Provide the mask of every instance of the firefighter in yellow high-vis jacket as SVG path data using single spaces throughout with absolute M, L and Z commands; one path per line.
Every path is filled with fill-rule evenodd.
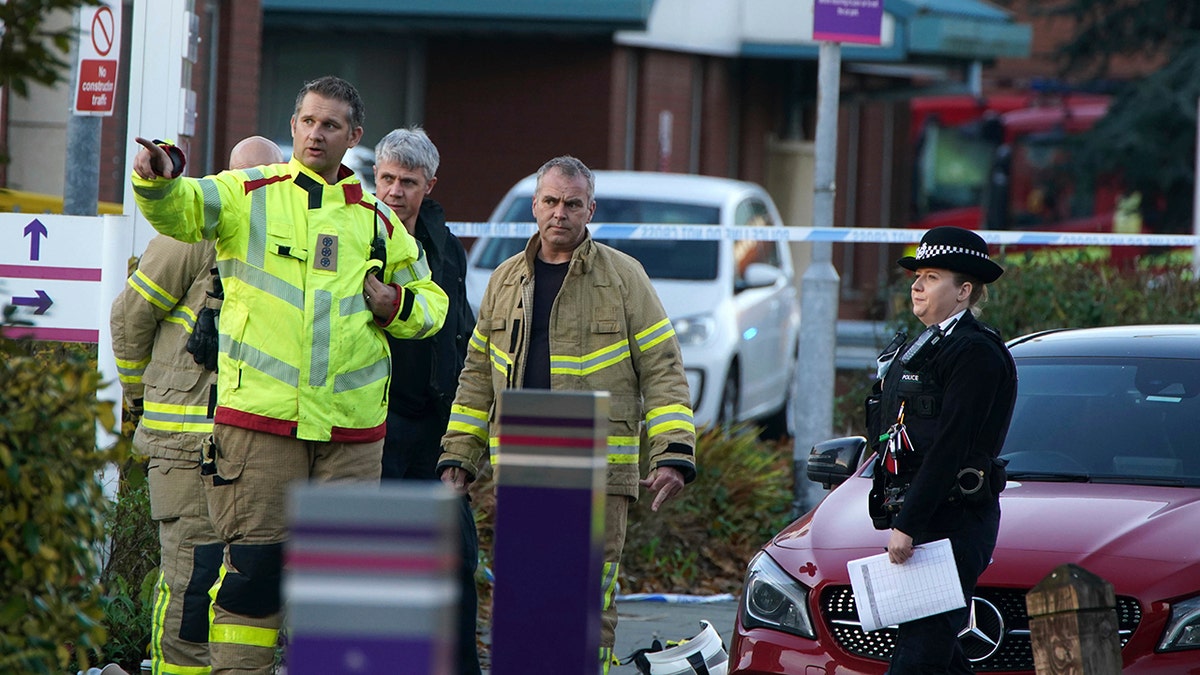
M 145 410 L 132 440 L 138 454 L 148 458 L 151 517 L 159 524 L 160 572 L 155 588 L 149 653 L 155 672 L 208 673 L 209 589 L 217 578 L 223 544 L 217 537 L 210 522 L 200 471 L 203 446 L 212 433 L 216 374 L 186 347 L 196 333 L 197 318 L 215 310 L 219 304 L 214 245 L 207 240 L 188 245 L 161 234 L 150 241 L 128 282 L 111 307 L 112 344 L 126 401 L 130 410 Z M 229 168 L 242 169 L 285 161 L 280 148 L 268 139 L 254 136 L 239 142 L 231 152 Z
M 448 303 L 445 293 L 432 281 L 422 250 L 386 206 L 367 193 L 340 160 L 362 137 L 363 105 L 355 87 L 337 77 L 323 77 L 303 85 L 291 121 L 294 151 L 290 162 L 198 179 L 181 178 L 184 154 L 171 144 L 137 139 L 142 148 L 134 159 L 133 189 L 138 208 L 158 231 L 184 241 L 215 240 L 217 265 L 225 292 L 219 322 L 218 393 L 207 488 L 210 516 L 226 551 L 215 588 L 209 640 L 214 672 L 269 673 L 281 618 L 281 578 L 288 483 L 297 480 L 379 481 L 391 360 L 384 331 L 401 338 L 424 338 L 441 329 Z

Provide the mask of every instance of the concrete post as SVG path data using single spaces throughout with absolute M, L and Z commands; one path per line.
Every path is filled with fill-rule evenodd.
M 1038 675 L 1120 675 L 1121 659 L 1115 594 L 1111 584 L 1082 568 L 1072 564 L 1059 566 L 1026 594 L 1026 605 L 1030 621 L 1031 639 L 1035 668 Z
M 458 584 L 459 498 L 439 482 L 397 482 L 380 486 L 345 484 L 299 484 L 290 490 L 290 539 L 287 546 L 284 591 L 288 612 L 288 671 L 294 675 L 357 675 L 363 673 L 387 673 L 399 675 L 448 675 L 453 672 Z
M 70 115 L 67 125 L 67 152 L 64 185 L 63 215 L 94 216 L 98 214 L 98 200 L 101 131 L 103 118 L 96 116 Z
M 796 434 L 793 441 L 794 489 L 793 515 L 798 516 L 811 508 L 814 500 L 809 498 L 806 471 L 807 457 L 811 446 L 832 436 L 836 333 L 839 277 L 832 263 L 832 243 L 816 241 L 812 247 L 812 259 L 802 278 L 801 293 L 801 322 L 795 395 L 791 402 L 796 422 Z M 813 226 L 818 228 L 833 227 L 836 169 L 837 135 L 841 56 L 839 43 L 821 42 L 819 54 L 817 130 L 814 175 Z
M 498 406 L 499 446 L 492 449 L 496 456 L 496 511 L 495 515 L 492 674 L 497 675 L 594 675 L 598 672 L 604 525 L 604 510 L 609 400 L 607 392 L 511 391 L 502 392 Z

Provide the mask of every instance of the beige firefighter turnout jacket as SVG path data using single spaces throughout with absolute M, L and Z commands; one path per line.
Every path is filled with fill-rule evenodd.
M 610 393 L 607 493 L 638 497 L 640 438 L 644 431 L 649 447 L 649 467 L 668 466 L 678 469 L 689 482 L 695 476 L 695 431 L 687 384 L 676 334 L 643 268 L 634 258 L 591 240 L 590 234 L 574 252 L 550 316 L 550 377 L 553 391 L 606 391 Z M 504 449 L 497 447 L 490 425 L 495 418 L 495 404 L 501 390 L 521 388 L 530 339 L 528 330 L 532 317 L 534 260 L 541 243 L 536 233 L 522 253 L 504 262 L 493 272 L 482 300 L 439 461 L 439 471 L 457 465 L 477 477 L 484 455 L 491 447 L 493 464 Z
M 188 244 L 160 235 L 151 240 L 136 269 L 112 305 L 110 320 L 114 353 L 124 394 L 129 403 L 144 398 L 144 415 L 135 433 L 134 444 L 139 453 L 154 457 L 199 461 L 203 442 L 212 431 L 211 388 L 216 376 L 195 361 L 185 347 L 202 308 L 215 301 L 207 294 L 213 289 L 215 250 L 211 241 Z

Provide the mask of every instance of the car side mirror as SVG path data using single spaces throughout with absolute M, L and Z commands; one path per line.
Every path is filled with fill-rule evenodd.
M 860 435 L 827 440 L 812 446 L 807 464 L 807 475 L 810 480 L 820 483 L 826 490 L 844 482 L 858 470 L 866 448 L 866 439 Z
M 735 288 L 738 292 L 752 288 L 771 287 L 784 277 L 783 271 L 775 266 L 763 263 L 749 263 L 742 276 L 738 281 Z

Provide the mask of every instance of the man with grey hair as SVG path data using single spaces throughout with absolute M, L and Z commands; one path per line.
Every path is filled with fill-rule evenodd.
M 480 306 L 480 317 L 471 339 L 437 469 L 443 482 L 461 491 L 477 477 L 489 448 L 491 410 L 503 389 L 546 389 L 554 391 L 606 391 L 610 392 L 603 574 L 603 607 L 600 657 L 604 674 L 611 665 L 618 615 L 614 602 L 629 505 L 639 494 L 639 484 L 653 493 L 652 511 L 680 493 L 695 476 L 695 430 L 679 344 L 667 315 L 643 267 L 636 259 L 591 239 L 587 227 L 596 209 L 594 176 L 584 163 L 569 155 L 547 161 L 538 172 L 532 210 L 538 229 L 522 252 L 501 263 L 491 276 Z M 639 482 L 640 440 L 644 435 L 649 452 L 647 477 Z M 496 447 L 490 461 L 497 462 Z
M 440 438 L 446 431 L 458 379 L 466 354 L 467 340 L 474 323 L 465 290 L 466 252 L 461 242 L 446 228 L 443 208 L 429 196 L 437 180 L 436 174 L 440 160 L 438 150 L 421 127 L 391 130 L 375 147 L 376 198 L 388 205 L 423 248 L 433 279 L 449 296 L 449 306 L 443 330 L 424 340 L 400 340 L 389 336 L 393 371 L 390 385 L 386 435 L 382 461 L 382 479 L 436 480 L 435 466 L 440 450 Z M 474 575 L 477 564 L 478 540 L 468 495 L 463 495 L 461 502 L 462 561 L 458 632 L 457 673 L 477 675 L 481 672 L 476 645 L 477 598 Z

